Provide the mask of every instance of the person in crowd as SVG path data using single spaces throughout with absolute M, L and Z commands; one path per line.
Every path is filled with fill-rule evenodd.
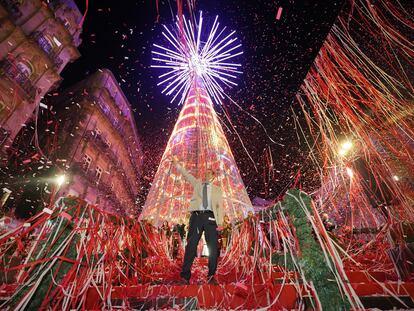
M 178 257 L 180 245 L 181 241 L 179 232 L 177 230 L 173 230 L 172 237 L 172 253 L 171 255 L 173 259 L 176 259 Z
M 322 212 L 322 222 L 326 230 L 330 232 L 333 231 L 337 227 L 335 222 L 329 217 L 328 213 L 324 212 L 323 214 Z
M 223 230 L 221 231 L 222 241 L 222 248 L 225 252 L 226 251 L 228 246 L 230 243 L 231 234 L 232 230 L 232 224 L 228 215 L 225 215 L 223 219 Z
M 164 221 L 160 229 L 161 229 L 160 232 L 164 237 L 168 239 L 171 235 L 171 231 L 168 221 Z

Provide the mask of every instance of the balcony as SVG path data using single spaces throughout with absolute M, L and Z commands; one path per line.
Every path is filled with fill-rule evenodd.
M 113 168 L 118 174 L 118 176 L 122 181 L 125 187 L 125 189 L 130 196 L 133 201 L 135 196 L 131 185 L 129 179 L 125 175 L 125 171 L 123 167 L 119 163 L 119 156 L 112 151 L 112 150 L 104 140 L 102 136 L 94 134 L 92 130 L 87 134 L 86 138 L 98 148 L 102 153 L 106 155 L 111 162 Z
M 114 153 L 112 149 L 109 146 L 104 140 L 102 136 L 97 134 L 93 131 L 88 131 L 85 136 L 86 140 L 93 144 L 110 160 L 112 166 L 118 171 L 123 171 L 123 168 L 118 164 L 119 160 L 119 159 L 118 155 Z
M 74 173 L 75 172 L 80 173 L 92 186 L 103 192 L 107 194 L 109 194 L 113 193 L 111 187 L 103 181 L 101 179 L 98 184 L 96 180 L 95 172 L 91 171 L 87 171 L 82 167 L 83 163 L 78 163 L 73 166 Z M 117 165 L 116 169 L 118 173 L 118 177 L 121 179 L 125 189 L 130 197 L 130 198 L 133 202 L 135 200 L 135 196 L 133 190 L 132 192 L 132 187 L 125 175 L 122 175 L 123 171 L 122 167 L 121 167 Z
M 37 89 L 32 83 L 32 82 L 25 72 L 22 71 L 17 67 L 16 62 L 9 59 L 5 59 L 0 62 L 0 76 L 5 76 L 11 80 L 17 83 L 19 86 L 27 96 L 29 98 L 34 99 L 37 93 Z
M 63 62 L 61 58 L 58 55 L 58 51 L 55 51 L 52 45 L 46 37 L 40 32 L 35 32 L 31 35 L 33 39 L 42 50 L 49 58 L 52 62 L 56 68 L 60 68 Z
M 48 0 L 47 3 L 48 7 L 53 11 L 56 19 L 62 24 L 72 37 L 72 41 L 73 45 L 78 46 L 81 42 L 79 37 L 81 30 L 78 26 L 82 19 L 82 14 L 79 10 L 76 4 L 76 1 L 72 0 Z
M 135 196 L 131 186 L 126 176 L 121 174 L 120 172 L 119 176 L 122 180 L 125 186 L 125 188 L 127 192 L 133 201 L 134 199 L 135 201 Z
M 138 154 L 135 149 L 130 147 L 130 142 L 126 138 L 130 136 L 130 135 L 126 133 L 124 128 L 121 122 L 119 122 L 118 117 L 115 117 L 107 105 L 99 98 L 93 95 L 89 95 L 89 99 L 97 104 L 97 105 L 112 125 L 114 129 L 116 129 L 123 141 L 123 143 L 127 150 L 130 155 L 132 163 L 133 168 L 137 176 L 141 173 L 137 171 L 138 164 L 135 159 L 139 159 L 141 155 Z
M 97 184 L 95 173 L 91 171 L 85 171 L 82 163 L 76 162 L 71 166 L 71 171 L 76 174 L 78 174 L 84 178 L 88 182 L 89 186 L 97 189 L 100 193 L 104 195 L 106 200 L 110 201 L 113 208 L 121 214 L 123 215 L 127 215 L 125 209 L 118 199 L 116 195 L 113 191 L 109 185 L 102 181 Z

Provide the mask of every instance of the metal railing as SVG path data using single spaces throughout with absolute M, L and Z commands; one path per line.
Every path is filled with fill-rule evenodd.
M 85 136 L 84 136 L 86 140 L 92 143 L 104 154 L 106 155 L 111 162 L 114 169 L 119 172 L 123 172 L 124 170 L 120 164 L 119 166 L 119 157 L 110 147 L 104 140 L 102 136 L 98 134 L 97 135 L 93 130 L 87 132 Z
M 78 162 L 74 162 L 71 167 L 72 172 L 80 175 L 88 182 L 90 186 L 96 188 L 101 194 L 105 195 L 105 199 L 111 202 L 112 207 L 116 210 L 120 212 L 121 214 L 126 215 L 125 209 L 117 197 L 117 196 L 108 184 L 101 180 L 97 182 L 95 173 L 93 171 L 85 170 L 82 163 Z
M 15 62 L 8 59 L 4 59 L 4 60 L 0 62 L 0 76 L 3 75 L 16 82 L 23 91 L 30 97 L 34 98 L 37 92 L 37 88 L 35 87 L 30 79 L 25 72 L 21 71 L 17 66 Z
M 52 44 L 49 41 L 43 34 L 44 33 L 36 31 L 32 35 L 33 39 L 43 51 L 47 54 L 49 58 L 55 66 L 55 67 L 60 68 L 63 62 L 63 60 L 58 56 L 58 52 L 54 49 Z
M 112 193 L 112 190 L 110 186 L 102 178 L 102 176 L 98 183 L 97 180 L 95 172 L 91 171 L 87 171 L 82 167 L 83 163 L 77 163 L 79 164 L 75 164 L 75 170 L 80 173 L 84 176 L 86 180 L 99 190 L 102 191 L 109 193 Z M 118 176 L 122 181 L 124 188 L 128 194 L 131 200 L 134 201 L 135 199 L 135 195 L 133 191 L 132 192 L 132 187 L 128 179 L 125 175 L 121 174 L 124 172 L 121 166 L 116 165 L 116 169 L 118 172 Z
M 110 110 L 109 106 L 104 103 L 103 100 L 96 96 L 90 94 L 88 95 L 77 95 L 70 99 L 80 102 L 84 101 L 84 100 L 92 102 L 96 105 L 93 105 L 98 108 L 104 115 L 106 119 L 110 122 L 113 128 L 118 132 L 123 145 L 127 150 L 129 156 L 129 160 L 136 176 L 140 176 L 140 173 L 138 169 L 140 165 L 139 159 L 141 156 L 138 151 L 130 147 L 131 141 L 127 138 L 131 136 L 129 134 L 128 136 L 123 126 L 121 121 L 120 123 Z M 125 171 L 122 167 L 119 171 Z M 118 161 L 113 162 L 118 164 Z M 119 158 L 116 154 L 117 159 Z M 134 192 L 131 190 L 132 194 Z
M 133 167 L 137 175 L 138 176 L 139 176 L 139 172 L 137 170 L 138 163 L 134 162 L 134 158 L 138 158 L 142 155 L 140 155 L 132 148 L 130 148 L 130 141 L 126 140 L 128 136 L 121 122 L 119 122 L 117 118 L 115 118 L 111 112 L 111 111 L 103 101 L 99 98 L 95 96 L 91 95 L 90 96 L 91 100 L 98 104 L 98 106 L 115 129 L 117 130 L 121 137 L 123 141 L 124 145 L 127 149 L 128 153 L 129 153 L 131 158 L 134 163 Z

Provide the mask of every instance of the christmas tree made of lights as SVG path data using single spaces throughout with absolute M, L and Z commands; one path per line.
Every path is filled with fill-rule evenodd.
M 197 178 L 204 176 L 206 169 L 213 169 L 216 173 L 215 184 L 221 187 L 224 199 L 223 204 L 224 211 L 223 215 L 228 215 L 230 219 L 240 219 L 253 209 L 229 145 L 213 106 L 212 97 L 218 102 L 223 96 L 222 88 L 219 83 L 236 85 L 231 79 L 238 70 L 240 65 L 229 63 L 228 59 L 241 54 L 232 52 L 241 46 L 234 45 L 235 39 L 231 39 L 229 35 L 218 38 L 214 36 L 218 29 L 217 16 L 214 22 L 210 32 L 204 41 L 201 34 L 202 14 L 196 27 L 186 26 L 190 23 L 184 19 L 182 26 L 184 30 L 183 35 L 178 35 L 174 37 L 168 28 L 164 26 L 167 32 L 164 36 L 171 42 L 173 47 L 168 48 L 155 45 L 159 51 L 155 51 L 155 60 L 162 64 L 152 66 L 171 69 L 159 77 L 167 80 L 164 92 L 175 95 L 173 100 L 180 94 L 183 106 L 158 168 L 140 218 L 150 220 L 154 225 L 159 225 L 165 220 L 172 224 L 185 222 L 193 190 L 191 186 L 177 170 L 171 162 L 173 156 L 177 157 L 181 166 Z M 177 35 L 180 30 L 180 26 L 177 22 Z

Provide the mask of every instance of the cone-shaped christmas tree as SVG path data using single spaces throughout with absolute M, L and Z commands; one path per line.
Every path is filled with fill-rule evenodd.
M 159 167 L 154 179 L 140 218 L 151 220 L 156 225 L 160 225 L 165 219 L 170 223 L 182 223 L 187 215 L 193 188 L 176 170 L 171 161 L 172 156 L 176 156 L 183 167 L 198 179 L 203 177 L 206 169 L 213 169 L 216 173 L 215 185 L 221 186 L 224 198 L 223 206 L 224 210 L 223 215 L 227 215 L 232 219 L 243 217 L 252 206 L 229 145 L 218 119 L 211 100 L 202 83 L 198 79 L 198 82 L 194 82 L 188 94 L 164 153 Z
M 171 161 L 173 156 L 178 158 L 179 164 L 196 178 L 203 179 L 207 170 L 215 170 L 216 179 L 212 182 L 221 187 L 224 199 L 223 206 L 223 215 L 227 215 L 230 219 L 240 218 L 253 208 L 251 204 L 230 148 L 216 114 L 212 103 L 211 96 L 218 104 L 224 96 L 223 85 L 228 87 L 237 85 L 234 80 L 240 72 L 240 64 L 232 62 L 233 58 L 243 53 L 240 49 L 241 45 L 234 36 L 235 31 L 226 34 L 225 27 L 220 31 L 217 15 L 212 24 L 204 22 L 201 11 L 198 23 L 181 17 L 175 25 L 177 27 L 175 31 L 164 26 L 163 36 L 167 39 L 165 47 L 154 43 L 153 60 L 157 63 L 151 66 L 167 71 L 159 76 L 161 81 L 157 84 L 164 86 L 163 93 L 173 96 L 172 102 L 178 97 L 184 104 L 159 166 L 140 218 L 150 220 L 157 226 L 165 220 L 171 223 L 183 223 L 188 211 L 193 190 L 191 185 L 176 170 Z M 202 31 L 202 24 L 211 25 L 208 32 Z

